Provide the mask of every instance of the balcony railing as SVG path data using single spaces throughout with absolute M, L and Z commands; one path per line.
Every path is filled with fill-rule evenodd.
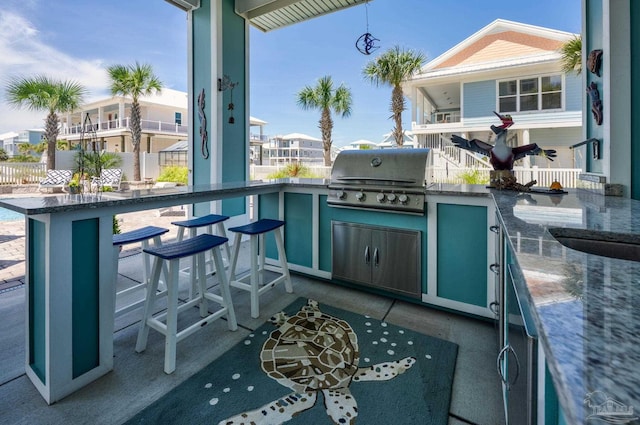
M 157 131 L 168 133 L 182 134 L 186 135 L 188 131 L 188 126 L 175 123 L 151 120 L 141 120 L 141 126 L 142 130 Z M 130 126 L 130 118 L 111 120 L 84 126 L 84 131 L 87 132 L 94 131 L 98 133 L 102 131 L 119 130 L 129 130 Z M 63 129 L 62 135 L 78 135 L 82 133 L 83 127 L 81 124 Z

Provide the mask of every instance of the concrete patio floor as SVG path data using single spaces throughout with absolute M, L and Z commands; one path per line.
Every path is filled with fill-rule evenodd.
M 234 345 L 242 341 L 266 320 L 298 297 L 312 298 L 324 303 L 363 314 L 420 332 L 457 343 L 459 348 L 450 409 L 449 424 L 499 425 L 503 423 L 501 388 L 495 365 L 497 350 L 497 331 L 492 323 L 445 312 L 294 274 L 293 278 L 294 294 L 287 294 L 281 285 L 261 297 L 261 316 L 257 319 L 250 318 L 248 293 L 235 289 L 231 290 L 240 328 L 234 332 L 229 331 L 224 320 L 217 320 L 177 345 L 177 370 L 169 376 L 163 372 L 164 340 L 157 332 L 151 330 L 146 351 L 139 354 L 134 351 L 140 310 L 136 310 L 117 319 L 114 337 L 114 370 L 86 387 L 49 407 L 24 373 L 24 296 L 24 286 L 15 286 L 11 289 L 0 290 L 0 359 L 0 424 L 121 424 L 201 369 Z M 140 254 L 134 251 L 122 254 L 119 267 L 119 285 L 127 285 L 141 280 Z M 183 320 L 195 319 L 198 312 L 196 308 L 184 314 Z M 248 246 L 243 242 L 241 258 L 247 258 Z M 174 221 L 177 217 L 163 217 L 153 223 L 159 225 L 158 221 Z M 187 293 L 186 275 L 180 285 L 183 293 Z M 169 241 L 176 236 L 173 231 L 166 236 Z M 0 253 L 5 248 L 0 239 Z M 216 285 L 215 276 L 209 284 Z M 247 264 L 241 264 L 240 269 L 247 268 Z

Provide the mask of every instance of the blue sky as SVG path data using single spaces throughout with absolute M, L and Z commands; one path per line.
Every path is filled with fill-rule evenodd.
M 379 53 L 395 45 L 422 51 L 430 61 L 498 18 L 572 32 L 580 32 L 580 0 L 512 0 L 507 2 L 472 0 L 433 1 L 429 0 L 372 0 L 367 7 L 359 6 L 267 33 L 250 28 L 250 115 L 269 122 L 264 131 L 270 135 L 298 132 L 321 138 L 318 127 L 319 111 L 302 111 L 296 104 L 296 93 L 307 85 L 314 85 L 321 76 L 330 75 L 336 84 L 345 84 L 353 93 L 352 115 L 345 119 L 334 117 L 333 144 L 340 146 L 362 138 L 377 142 L 393 128 L 389 110 L 391 87 L 374 87 L 362 78 L 362 68 Z M 72 0 L 2 0 L 0 9 L 0 133 L 42 126 L 44 115 L 9 109 L 4 101 L 4 86 L 9 76 L 43 74 L 62 79 L 73 79 L 85 85 L 90 92 L 88 100 L 106 96 L 108 83 L 105 67 L 112 64 L 150 63 L 166 87 L 187 91 L 186 14 L 163 0 L 114 0 L 107 2 Z M 354 46 L 356 39 L 367 30 L 367 9 L 369 20 L 369 31 L 380 40 L 381 48 L 371 56 L 361 55 Z M 405 114 L 402 121 L 406 129 L 410 126 L 409 114 Z

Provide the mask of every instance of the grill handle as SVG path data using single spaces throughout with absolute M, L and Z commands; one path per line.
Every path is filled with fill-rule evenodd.
M 345 181 L 349 182 L 354 181 L 362 181 L 381 182 L 394 183 L 413 184 L 417 183 L 415 179 L 410 179 L 388 178 L 377 178 L 379 177 L 374 178 L 370 177 L 360 177 L 356 176 L 350 177 L 342 176 L 344 177 L 339 177 L 332 179 L 337 182 L 341 181 Z
M 369 265 L 370 263 L 370 250 L 369 246 L 366 246 L 365 250 L 364 255 L 365 264 Z

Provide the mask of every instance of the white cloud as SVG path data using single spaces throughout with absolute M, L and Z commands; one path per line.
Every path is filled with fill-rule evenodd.
M 24 16 L 4 10 L 0 10 L 0 76 L 0 134 L 9 131 L 18 131 L 36 126 L 42 127 L 46 112 L 35 113 L 24 110 L 15 110 L 7 105 L 4 90 L 8 80 L 14 77 L 26 77 L 38 75 L 43 75 L 62 80 L 72 80 L 81 84 L 89 91 L 86 101 L 91 101 L 107 95 L 108 77 L 103 63 L 100 59 L 90 60 L 73 57 L 48 44 L 42 38 L 37 28 Z

